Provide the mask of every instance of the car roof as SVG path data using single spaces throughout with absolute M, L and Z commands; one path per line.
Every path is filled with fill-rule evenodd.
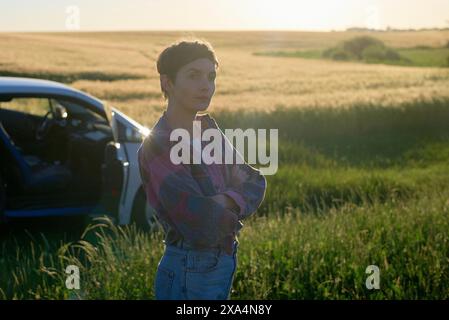
M 0 77 L 0 95 L 47 95 L 62 96 L 81 100 L 95 108 L 97 112 L 104 114 L 104 105 L 102 101 L 83 92 L 58 82 L 40 79 L 13 77 Z

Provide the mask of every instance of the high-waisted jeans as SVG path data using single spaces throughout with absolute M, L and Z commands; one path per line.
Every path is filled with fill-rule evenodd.
M 238 242 L 234 240 L 234 247 L 233 254 L 229 255 L 220 249 L 197 250 L 182 248 L 170 245 L 166 245 L 164 254 L 159 263 L 155 280 L 155 295 L 157 300 L 224 300 L 229 299 L 232 285 L 237 265 L 237 256 Z

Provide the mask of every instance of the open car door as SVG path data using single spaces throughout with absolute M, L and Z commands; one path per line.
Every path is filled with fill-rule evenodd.
M 121 208 L 121 204 L 126 201 L 126 189 L 129 172 L 129 163 L 123 146 L 118 142 L 119 138 L 117 119 L 113 111 L 105 105 L 107 117 L 113 133 L 114 140 L 107 144 L 104 151 L 104 162 L 102 166 L 102 195 L 99 204 L 90 216 L 92 217 L 108 215 L 113 218 L 114 222 L 119 222 Z

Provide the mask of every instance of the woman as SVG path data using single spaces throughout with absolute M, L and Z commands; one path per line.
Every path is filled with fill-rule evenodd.
M 160 75 L 160 85 L 168 104 L 166 109 L 139 150 L 139 163 L 143 182 L 149 203 L 155 210 L 165 232 L 165 252 L 158 266 L 155 282 L 155 291 L 156 299 L 228 299 L 237 264 L 238 233 L 243 225 L 240 221 L 253 214 L 260 205 L 265 195 L 266 181 L 259 171 L 243 161 L 238 164 L 225 164 L 224 161 L 210 164 L 175 164 L 170 157 L 170 150 L 178 141 L 170 141 L 170 133 L 175 129 L 185 129 L 192 136 L 194 120 L 201 124 L 201 132 L 209 128 L 218 129 L 223 143 L 223 156 L 226 148 L 231 148 L 234 157 L 241 157 L 217 125 L 214 119 L 207 114 L 197 114 L 207 109 L 215 90 L 215 81 L 218 64 L 215 54 L 209 43 L 197 40 L 177 42 L 167 48 L 158 56 L 157 69 Z

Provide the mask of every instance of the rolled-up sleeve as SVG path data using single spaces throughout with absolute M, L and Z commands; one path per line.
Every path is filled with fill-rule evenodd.
M 266 187 L 266 178 L 262 175 L 258 169 L 254 168 L 248 164 L 233 164 L 230 186 L 222 193 L 224 193 L 233 199 L 240 209 L 238 216 L 240 220 L 246 219 L 250 216 L 259 208 L 265 197 Z M 247 177 L 241 184 L 234 183 L 242 176 L 242 172 L 245 172 Z

